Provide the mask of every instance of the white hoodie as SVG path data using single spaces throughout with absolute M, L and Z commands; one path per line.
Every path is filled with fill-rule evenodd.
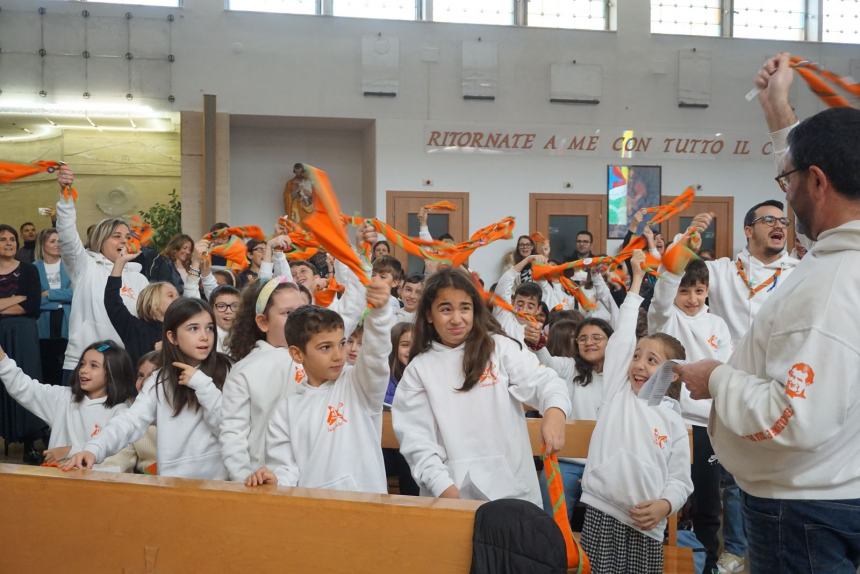
M 541 497 L 522 404 L 537 406 L 542 413 L 553 406 L 561 409 L 567 416 L 571 411 L 570 400 L 564 383 L 553 370 L 542 366 L 533 354 L 505 336 L 492 335 L 495 347 L 481 380 L 468 391 L 457 391 L 464 383 L 463 367 L 465 343 L 453 349 L 435 341 L 429 350 L 418 355 L 409 363 L 399 384 L 392 409 L 393 425 L 400 447 L 423 494 L 439 497 L 449 486 L 456 485 L 463 499 L 490 500 L 518 498 L 541 506 Z
M 218 437 L 221 417 L 221 393 L 210 377 L 198 370 L 187 384 L 193 390 L 200 405 L 196 411 L 187 406 L 177 415 L 173 415 L 173 407 L 165 395 L 165 385 L 156 383 L 159 370 L 155 370 L 149 377 L 134 402 L 128 410 L 115 417 L 103 428 L 101 433 L 89 441 L 83 449 L 95 454 L 96 462 L 101 462 L 107 456 L 142 438 L 151 424 L 155 424 L 157 428 L 157 466 L 159 475 L 176 477 L 223 480 L 227 478 L 227 472 L 223 465 Z
M 660 406 L 650 406 L 635 394 L 630 385 L 628 373 L 637 343 L 635 333 L 641 296 L 629 292 L 620 310 L 618 326 L 607 344 L 604 366 L 604 399 L 590 443 L 586 468 L 582 483 L 583 493 L 582 502 L 597 509 L 634 528 L 629 512 L 632 507 L 647 500 L 664 499 L 669 501 L 672 512 L 677 512 L 693 490 L 690 474 L 690 451 L 688 433 L 674 400 L 666 398 Z M 662 542 L 666 522 L 664 518 L 653 530 L 639 532 Z
M 714 449 L 722 464 L 734 475 L 741 489 L 756 497 L 770 498 L 830 500 L 860 498 L 860 407 L 857 389 L 857 375 L 860 371 L 860 321 L 856 321 L 860 298 L 860 221 L 853 221 L 820 234 L 818 240 L 796 269 L 762 307 L 750 331 L 726 365 L 720 366 L 712 373 L 709 386 L 715 408 L 709 429 Z
M 316 387 L 310 385 L 305 377 L 295 390 L 279 400 L 272 413 L 266 439 L 266 464 L 277 477 L 279 485 L 387 494 L 387 484 L 381 447 L 383 401 L 390 375 L 388 359 L 391 349 L 390 331 L 393 326 L 393 313 L 389 305 L 369 311 L 365 320 L 363 343 L 354 367 L 344 369 L 336 380 Z
M 783 252 L 780 258 L 768 264 L 764 264 L 756 258 L 751 256 L 745 247 L 734 259 L 724 258 L 706 262 L 709 273 L 709 301 L 712 312 L 724 319 L 729 328 L 733 344 L 737 345 L 746 333 L 762 306 L 774 292 L 780 288 L 798 263 L 796 259 L 789 256 L 787 252 Z M 778 269 L 782 270 L 774 283 L 758 292 L 751 299 L 748 286 L 741 278 L 737 268 L 738 259 L 743 264 L 744 272 L 754 288 L 772 277 Z
M 112 325 L 104 304 L 104 294 L 106 283 L 114 264 L 101 254 L 86 250 L 81 242 L 76 226 L 76 213 L 73 200 L 60 199 L 57 204 L 57 228 L 60 240 L 61 256 L 74 290 L 69 319 L 69 339 L 63 367 L 66 371 L 75 369 L 84 349 L 94 342 L 101 340 L 112 340 L 122 346 L 122 340 Z M 136 316 L 136 301 L 140 291 L 148 285 L 146 277 L 140 273 L 140 264 L 127 262 L 122 274 L 121 298 L 130 312 Z
M 75 401 L 70 387 L 42 384 L 26 375 L 13 360 L 7 356 L 0 363 L 0 376 L 9 395 L 23 407 L 33 414 L 46 422 L 52 428 L 48 448 L 71 446 L 70 454 L 82 450 L 91 437 L 97 436 L 113 418 L 128 409 L 128 405 L 124 403 L 105 408 L 106 397 L 95 399 L 84 398 L 79 402 Z
M 507 335 L 520 343 L 524 346 L 525 325 L 520 322 L 515 314 L 497 305 L 493 306 L 493 313 Z M 513 297 L 515 280 L 519 277 L 519 273 L 512 268 L 504 272 L 497 283 L 495 293 L 497 295 L 506 302 L 511 303 Z
M 695 316 L 688 315 L 673 303 L 683 277 L 660 268 L 660 277 L 655 284 L 653 296 L 648 314 L 649 334 L 664 333 L 672 336 L 680 341 L 686 352 L 686 361 L 693 362 L 706 359 L 715 359 L 722 362 L 727 361 L 732 352 L 732 342 L 727 324 L 720 316 L 708 312 L 708 306 L 704 305 Z M 693 400 L 686 386 L 682 385 L 680 402 L 683 418 L 688 424 L 707 428 L 711 407 L 711 400 Z
M 264 340 L 259 340 L 249 354 L 233 366 L 222 389 L 222 417 L 220 431 L 220 440 L 223 459 L 231 480 L 243 481 L 257 469 L 265 464 L 266 435 L 272 410 L 286 393 L 294 393 L 305 376 L 301 366 L 294 363 L 287 349 L 283 347 L 275 347 Z

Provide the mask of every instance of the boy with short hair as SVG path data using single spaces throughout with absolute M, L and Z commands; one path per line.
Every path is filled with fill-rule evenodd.
M 423 291 L 423 276 L 418 274 L 408 275 L 403 282 L 398 291 L 403 307 L 397 311 L 397 322 L 414 322 L 415 318 L 415 313 Z
M 663 269 L 655 285 L 648 315 L 649 334 L 660 332 L 673 336 L 683 344 L 688 362 L 705 359 L 728 360 L 732 352 L 732 340 L 728 325 L 721 317 L 709 312 L 705 303 L 709 290 L 709 268 L 703 260 L 694 260 L 687 267 L 683 276 L 671 273 Z M 720 466 L 711 462 L 714 454 L 707 431 L 712 400 L 693 400 L 686 386 L 682 386 L 680 401 L 684 421 L 693 427 L 693 455 L 692 478 L 694 486 L 692 512 L 693 527 L 707 554 L 705 572 L 715 569 L 719 553 L 719 541 L 717 535 L 720 525 Z
M 387 493 L 387 483 L 380 444 L 383 401 L 390 374 L 388 359 L 391 348 L 390 331 L 393 326 L 393 311 L 387 303 L 390 292 L 386 283 L 377 277 L 367 288 L 367 303 L 371 308 L 364 322 L 364 344 L 354 367 L 345 370 L 346 354 L 344 346 L 343 319 L 334 311 L 314 306 L 304 306 L 292 312 L 285 326 L 285 333 L 292 359 L 303 366 L 306 375 L 296 392 L 282 398 L 272 413 L 267 435 L 267 465 L 257 470 L 245 483 L 249 486 L 268 484 L 364 492 Z
M 522 262 L 507 270 L 500 278 L 496 286 L 495 292 L 501 299 L 511 302 L 516 312 L 535 315 L 539 312 L 543 294 L 541 286 L 532 281 L 521 283 L 514 292 L 513 286 L 523 267 L 522 263 L 531 259 L 526 257 Z M 521 343 L 525 343 L 525 325 L 528 321 L 496 304 L 493 308 L 493 313 L 507 335 Z
M 371 277 L 381 279 L 385 284 L 389 286 L 389 299 L 388 304 L 392 307 L 392 311 L 396 314 L 400 309 L 400 303 L 392 293 L 396 292 L 402 286 L 403 270 L 402 265 L 399 260 L 392 256 L 388 255 L 381 255 L 374 260 L 372 264 Z

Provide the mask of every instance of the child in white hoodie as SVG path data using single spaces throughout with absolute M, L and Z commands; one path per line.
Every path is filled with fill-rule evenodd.
M 283 276 L 273 278 L 264 284 L 255 284 L 245 288 L 230 341 L 231 356 L 237 360 L 225 382 L 222 392 L 222 415 L 220 438 L 223 459 L 231 481 L 243 481 L 257 469 L 265 464 L 265 439 L 271 412 L 285 393 L 294 393 L 305 376 L 302 366 L 294 362 L 289 353 L 285 336 L 285 325 L 290 314 L 304 304 L 304 298 L 297 285 Z
M 314 306 L 304 306 L 293 312 L 286 324 L 286 337 L 293 360 L 303 366 L 306 376 L 296 391 L 279 400 L 272 414 L 266 439 L 266 465 L 247 477 L 246 486 L 270 484 L 362 492 L 388 493 L 381 447 L 383 401 L 389 378 L 388 355 L 391 349 L 390 334 L 395 314 L 389 304 L 390 286 L 381 279 L 375 277 L 366 289 L 366 302 L 371 308 L 364 321 L 365 336 L 361 351 L 354 367 L 345 368 L 345 359 L 343 319 L 334 311 Z
M 671 273 L 661 268 L 660 277 L 656 282 L 648 315 L 649 333 L 665 333 L 678 339 L 684 347 L 688 362 L 712 358 L 725 363 L 732 354 L 732 342 L 728 324 L 720 317 L 710 312 L 705 302 L 709 289 L 709 269 L 704 261 L 694 260 L 687 267 L 683 276 Z M 720 526 L 720 468 L 716 463 L 707 430 L 712 403 L 711 399 L 693 400 L 686 386 L 682 386 L 680 396 L 681 412 L 685 422 L 693 427 L 693 454 L 692 477 L 694 488 L 691 517 L 696 535 L 705 547 L 707 554 L 705 573 L 716 567 L 719 556 L 719 542 L 717 534 Z
M 135 396 L 133 365 L 129 356 L 119 345 L 112 341 L 99 341 L 88 346 L 84 351 L 74 371 L 71 387 L 43 384 L 27 376 L 0 347 L 0 376 L 10 396 L 26 409 L 46 422 L 51 428 L 50 440 L 45 455 L 45 464 L 54 466 L 63 461 L 68 454 L 79 451 L 91 437 L 97 436 L 112 418 L 127 410 L 129 401 Z M 105 466 L 118 467 L 119 463 L 108 460 Z
M 440 497 L 486 500 L 518 498 L 541 506 L 541 497 L 522 404 L 536 406 L 543 414 L 542 434 L 549 453 L 563 447 L 565 418 L 571 409 L 566 385 L 554 371 L 542 366 L 534 355 L 499 329 L 469 276 L 460 270 L 442 269 L 428 279 L 417 312 L 409 363 L 398 386 L 392 407 L 393 425 L 400 447 L 423 494 Z
M 621 308 L 616 330 L 607 343 L 604 366 L 604 398 L 590 444 L 587 464 L 582 482 L 583 492 L 582 502 L 588 505 L 581 540 L 594 572 L 614 572 L 659 573 L 663 571 L 663 535 L 668 515 L 679 510 L 691 492 L 689 438 L 675 401 L 668 399 L 658 406 L 650 406 L 636 395 L 648 379 L 666 360 L 685 357 L 683 347 L 673 338 L 664 334 L 652 335 L 637 342 L 635 333 L 639 307 L 642 300 L 638 293 L 642 283 L 644 255 L 638 250 L 632 258 L 633 277 L 630 289 Z
M 209 304 L 199 299 L 179 298 L 168 308 L 163 321 L 162 368 L 152 374 L 135 401 L 127 411 L 113 419 L 62 468 L 87 468 L 141 438 L 153 423 L 157 428 L 157 467 L 159 475 L 179 477 L 222 480 L 227 478 L 218 441 L 221 418 L 221 389 L 229 369 L 229 358 L 217 353 L 215 320 Z

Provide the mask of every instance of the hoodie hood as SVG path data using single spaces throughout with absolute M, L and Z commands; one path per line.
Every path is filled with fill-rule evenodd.
M 808 253 L 817 256 L 829 253 L 844 251 L 860 251 L 860 220 L 854 220 L 835 228 L 827 230 L 819 235 L 818 239 Z

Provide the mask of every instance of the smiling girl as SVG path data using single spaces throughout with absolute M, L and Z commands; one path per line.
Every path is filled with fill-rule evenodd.
M 153 373 L 128 411 L 115 418 L 78 453 L 65 464 L 63 469 L 88 468 L 127 445 L 140 439 L 152 423 L 157 426 L 157 465 L 159 475 L 207 479 L 226 479 L 227 473 L 222 461 L 218 437 L 221 418 L 221 390 L 229 368 L 229 359 L 215 351 L 216 339 L 215 321 L 209 304 L 197 299 L 181 298 L 170 305 L 164 317 L 161 359 L 162 368 Z

